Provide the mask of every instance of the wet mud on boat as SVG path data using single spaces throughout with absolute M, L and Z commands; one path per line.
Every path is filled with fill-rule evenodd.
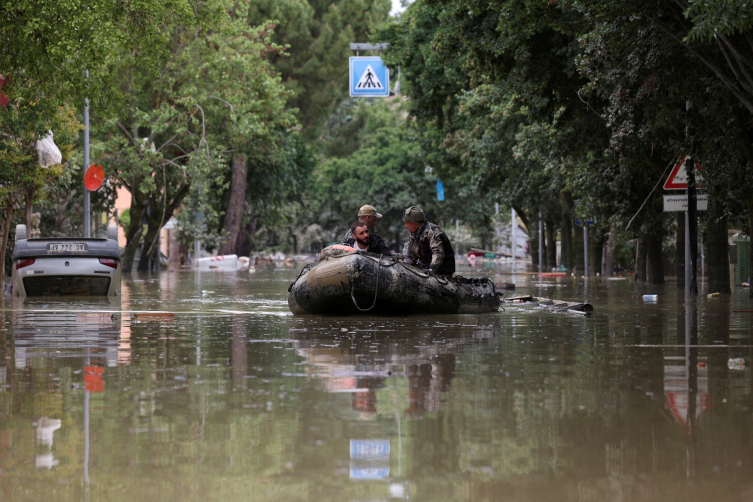
M 293 314 L 352 314 L 366 312 L 373 314 L 410 314 L 414 313 L 453 314 L 485 313 L 499 311 L 500 295 L 490 279 L 473 279 L 460 276 L 449 277 L 435 274 L 404 263 L 393 256 L 381 256 L 363 252 L 349 251 L 342 245 L 342 249 L 324 250 L 317 265 L 305 267 L 289 288 L 288 304 Z

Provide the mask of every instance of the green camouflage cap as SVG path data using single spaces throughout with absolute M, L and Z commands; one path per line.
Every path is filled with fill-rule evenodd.
M 403 218 L 404 222 L 411 222 L 420 223 L 425 221 L 425 216 L 424 212 L 420 207 L 416 206 L 411 206 L 404 211 Z

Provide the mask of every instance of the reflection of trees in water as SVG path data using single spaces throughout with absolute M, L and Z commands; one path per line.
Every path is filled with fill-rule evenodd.
M 418 418 L 423 415 L 423 411 L 437 411 L 441 409 L 445 393 L 450 390 L 451 381 L 455 375 L 455 355 L 452 353 L 439 355 L 433 358 L 431 363 L 405 365 L 405 373 L 409 382 L 409 398 L 410 408 L 405 412 L 406 416 Z
M 418 499 L 493 500 L 501 493 L 514 493 L 518 500 L 670 500 L 683 496 L 696 498 L 739 488 L 737 460 L 748 466 L 753 460 L 745 439 L 750 429 L 750 372 L 725 371 L 729 349 L 699 350 L 697 361 L 707 356 L 710 408 L 695 425 L 693 439 L 694 476 L 706 478 L 692 486 L 685 480 L 689 438 L 667 410 L 663 390 L 664 355 L 685 357 L 685 348 L 659 349 L 633 348 L 624 345 L 685 342 L 684 305 L 681 316 L 634 316 L 610 325 L 601 319 L 519 318 L 492 342 L 475 347 L 474 330 L 426 328 L 409 327 L 402 332 L 377 331 L 333 334 L 332 323 L 318 335 L 312 328 L 292 343 L 252 344 L 244 336 L 256 329 L 248 318 L 215 318 L 201 329 L 201 340 L 180 334 L 179 327 L 148 323 L 131 325 L 133 363 L 106 370 L 106 392 L 92 396 L 92 484 L 132 498 L 156 499 L 168 488 L 187 500 L 197 493 L 235 498 L 241 491 L 261 501 L 273 489 L 275 498 L 296 500 L 302 492 L 324 501 L 337 492 L 344 499 L 367 499 L 372 488 L 347 481 L 347 438 L 391 437 L 394 474 L 398 416 L 402 422 L 402 476 L 413 484 Z M 51 498 L 58 479 L 77 476 L 81 460 L 81 391 L 72 388 L 80 360 L 54 360 L 50 356 L 36 360 L 34 368 L 7 367 L 9 390 L 0 393 L 0 410 L 4 410 L 0 435 L 0 465 L 11 486 L 34 486 L 39 499 Z M 28 425 L 42 415 L 64 420 L 55 438 L 55 458 L 62 461 L 50 471 L 35 472 L 34 457 L 10 456 L 12 463 L 2 464 L 2 453 L 33 443 L 35 430 Z M 727 306 L 697 324 L 699 344 L 729 340 L 730 319 Z M 345 396 L 321 392 L 336 388 L 359 389 Z M 271 337 L 296 338 L 296 331 L 271 333 Z M 195 366 L 195 351 L 201 342 L 202 366 Z M 615 337 L 613 331 L 634 329 L 633 336 Z M 39 480 L 50 481 L 50 488 L 41 487 Z M 282 371 L 296 372 L 296 376 L 284 377 Z
M 306 328 L 306 332 L 300 336 L 295 328 L 291 329 L 290 336 L 296 339 L 294 343 L 298 354 L 306 358 L 311 372 L 319 378 L 326 389 L 332 393 L 352 392 L 351 406 L 363 418 L 369 419 L 382 412 L 383 404 L 388 404 L 386 413 L 400 412 L 409 418 L 422 418 L 427 411 L 439 411 L 445 404 L 444 396 L 450 388 L 455 372 L 455 352 L 471 344 L 488 341 L 494 331 L 472 326 L 464 329 L 448 328 L 431 329 L 410 327 L 404 330 L 384 330 L 361 327 L 359 331 L 333 337 L 331 329 L 323 329 L 321 336 L 310 332 L 317 328 Z M 402 398 L 407 404 L 402 410 L 395 410 L 391 403 L 378 403 L 378 390 L 383 388 L 388 378 L 407 379 L 407 391 Z

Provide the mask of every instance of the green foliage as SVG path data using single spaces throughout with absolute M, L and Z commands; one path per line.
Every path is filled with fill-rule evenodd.
M 270 58 L 276 71 L 280 76 L 289 95 L 288 106 L 297 109 L 304 137 L 310 141 L 318 137 L 324 124 L 336 105 L 348 96 L 348 58 L 354 54 L 349 48 L 349 43 L 374 41 L 370 31 L 371 27 L 387 21 L 391 4 L 389 0 L 257 0 L 248 5 L 248 18 L 251 25 L 261 24 L 268 20 L 276 20 L 272 42 L 286 47 L 285 53 L 270 53 Z
M 136 248 L 143 237 L 142 259 L 150 255 L 158 231 L 189 194 L 193 193 L 192 210 L 196 219 L 201 212 L 216 238 L 218 234 L 222 195 L 229 185 L 229 164 L 233 155 L 240 151 L 251 164 L 280 162 L 285 158 L 284 131 L 296 123 L 292 111 L 285 108 L 285 94 L 279 78 L 273 75 L 266 55 L 282 50 L 272 43 L 267 26 L 251 27 L 236 12 L 244 12 L 249 4 L 232 4 L 217 22 L 205 28 L 188 25 L 174 27 L 167 48 L 172 56 L 161 70 L 159 80 L 138 73 L 138 68 L 127 63 L 122 66 L 122 90 L 129 97 L 130 107 L 96 131 L 95 137 L 105 139 L 93 145 L 94 158 L 109 166 L 117 180 L 132 193 L 131 224 L 126 233 L 128 241 L 123 268 L 128 270 Z M 179 227 L 184 241 L 193 240 L 201 231 L 188 232 L 184 221 Z M 142 236 L 141 222 L 146 217 L 148 231 Z
M 753 4 L 746 0 L 688 0 L 686 9 L 684 13 L 685 17 L 693 21 L 693 26 L 686 38 L 691 41 L 704 39 L 711 40 L 715 33 L 727 35 L 741 34 L 753 28 Z
M 393 98 L 388 100 L 347 100 L 340 105 L 326 126 L 321 149 L 325 155 L 314 174 L 314 187 L 310 206 L 314 219 L 303 221 L 303 226 L 314 222 L 335 232 L 328 238 L 337 242 L 357 218 L 358 209 L 365 204 L 372 204 L 384 217 L 379 221 L 377 231 L 388 242 L 398 249 L 409 238 L 402 221 L 403 210 L 410 205 L 419 205 L 424 209 L 429 219 L 440 224 L 454 227 L 454 220 L 459 217 L 466 223 L 488 220 L 493 202 L 480 196 L 459 177 L 444 179 L 446 202 L 436 201 L 436 173 L 429 169 L 414 130 L 404 126 L 407 103 Z M 474 225 L 479 232 L 475 242 L 487 238 L 485 225 Z
M 2 228 L 9 228 L 13 222 L 13 213 L 18 208 L 22 209 L 31 208 L 32 204 L 45 199 L 50 192 L 49 186 L 58 178 L 67 174 L 64 163 L 71 157 L 76 136 L 81 127 L 70 108 L 65 106 L 56 106 L 50 99 L 40 98 L 30 101 L 17 97 L 5 107 L 0 109 L 0 206 L 6 210 Z M 40 168 L 36 142 L 48 135 L 48 131 L 53 131 L 54 140 L 63 157 L 63 163 L 45 168 Z M 5 240 L 5 231 L 0 233 L 0 263 L 4 263 L 12 248 L 11 239 Z
M 0 53 L 0 66 L 4 76 L 11 76 L 11 82 L 2 89 L 7 96 L 31 98 L 42 93 L 54 104 L 81 103 L 85 97 L 90 97 L 100 110 L 118 102 L 120 88 L 117 84 L 121 76 L 119 58 L 125 56 L 136 70 L 146 77 L 154 75 L 171 55 L 168 49 L 173 34 L 172 26 L 198 26 L 213 21 L 222 12 L 216 2 L 192 2 L 185 0 L 134 1 L 98 0 L 83 3 L 71 0 L 51 1 L 22 0 L 0 4 L 0 37 L 3 41 L 3 49 Z

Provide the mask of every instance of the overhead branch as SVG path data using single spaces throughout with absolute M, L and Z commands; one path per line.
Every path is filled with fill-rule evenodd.
M 137 143 L 129 132 L 125 126 L 118 121 L 117 124 L 118 127 L 131 142 L 133 146 L 137 146 Z
M 235 114 L 234 108 L 232 104 L 225 100 L 216 96 L 210 95 L 208 95 L 209 98 L 213 98 L 223 102 L 228 105 L 233 113 Z
M 730 41 L 728 37 L 718 32 L 715 36 L 721 39 L 729 48 L 729 49 L 738 61 L 745 64 L 750 68 L 753 69 L 753 62 L 748 58 L 739 52 L 732 42 Z
M 175 134 L 175 135 L 161 145 L 156 151 L 158 152 L 160 151 L 171 143 L 178 135 L 179 134 Z
M 625 229 L 627 231 L 632 223 L 641 211 L 661 183 L 664 178 L 664 176 L 667 171 L 675 162 L 674 158 L 666 167 L 664 171 L 660 177 L 657 183 L 649 194 L 648 196 L 635 214 L 631 219 Z
M 753 104 L 731 80 L 716 66 L 698 52 L 692 48 L 651 16 L 648 15 L 631 0 L 627 0 L 633 7 L 656 26 L 663 31 L 683 47 L 694 55 L 710 69 L 711 69 L 722 82 L 745 107 L 753 114 Z
M 748 83 L 744 81 L 736 69 L 735 66 L 731 60 L 727 50 L 725 50 L 724 45 L 720 42 L 719 38 L 715 37 L 717 43 L 728 64 L 731 69 L 737 80 L 744 89 L 749 92 L 753 92 L 753 88 L 751 88 L 752 82 L 750 82 L 750 78 L 744 68 L 742 64 L 740 64 L 741 69 L 744 73 L 748 79 Z

